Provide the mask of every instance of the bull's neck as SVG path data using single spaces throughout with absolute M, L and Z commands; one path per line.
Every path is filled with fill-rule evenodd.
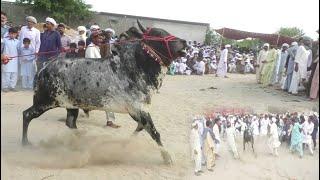
M 148 86 L 151 86 L 153 90 L 154 89 L 158 90 L 161 86 L 162 82 L 167 70 L 167 67 L 163 66 L 162 66 L 145 52 L 141 47 L 139 44 L 138 49 L 137 53 L 136 51 L 136 56 L 138 56 L 136 59 L 138 68 L 142 70 L 144 72 L 145 76 L 145 80 Z

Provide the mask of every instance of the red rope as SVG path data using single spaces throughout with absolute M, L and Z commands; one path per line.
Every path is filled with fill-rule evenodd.
M 172 40 L 176 38 L 176 37 L 171 35 L 164 37 L 158 37 L 150 36 L 146 34 L 143 34 L 143 38 L 141 39 L 135 39 L 123 41 L 118 42 L 104 43 L 105 44 L 110 44 L 108 45 L 115 44 L 125 44 L 129 42 L 133 42 L 145 40 L 150 41 L 160 41 L 164 42 L 169 55 L 169 57 L 166 56 L 161 53 L 153 48 L 149 46 L 147 46 L 155 56 L 158 58 L 156 54 L 158 54 L 163 57 L 167 59 L 172 59 L 173 57 L 169 47 L 169 42 L 175 41 L 179 41 L 177 40 Z M 7 57 L 8 60 L 19 57 L 30 56 L 37 55 L 37 56 L 46 54 L 62 52 L 66 52 L 70 51 L 70 47 L 69 49 L 58 50 L 54 51 L 50 51 L 34 53 L 30 54 L 22 55 Z M 159 59 L 160 61 L 162 60 L 160 59 Z M 159 62 L 158 59 L 157 62 Z M 77 47 L 76 49 L 78 49 Z M 155 52 L 152 52 L 153 51 Z

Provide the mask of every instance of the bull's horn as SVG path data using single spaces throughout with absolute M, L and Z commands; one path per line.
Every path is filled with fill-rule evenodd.
M 141 31 L 144 33 L 146 32 L 146 30 L 141 24 L 139 20 L 137 20 L 138 25 Z

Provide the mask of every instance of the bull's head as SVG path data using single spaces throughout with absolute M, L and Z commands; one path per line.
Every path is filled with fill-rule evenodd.
M 187 44 L 185 40 L 172 36 L 166 31 L 162 29 L 158 28 L 145 29 L 138 20 L 137 21 L 139 28 L 143 33 L 137 32 L 137 28 L 130 28 L 129 31 L 139 38 L 142 38 L 145 43 L 153 49 L 157 51 L 155 52 L 160 56 L 162 61 L 164 65 L 169 66 L 173 60 L 177 58 L 178 57 L 183 56 L 186 54 L 184 52 L 187 47 Z M 167 42 L 167 46 L 165 41 L 166 37 L 172 37 Z M 150 39 L 144 37 L 151 37 Z

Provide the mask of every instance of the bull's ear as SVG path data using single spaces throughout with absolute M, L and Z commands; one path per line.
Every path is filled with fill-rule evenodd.
M 146 31 L 146 30 L 141 24 L 139 20 L 137 18 L 137 20 L 138 25 L 140 29 L 144 34 Z
M 141 39 L 143 36 L 136 27 L 132 27 L 128 29 L 130 30 L 127 31 L 127 33 L 129 36 L 133 36 L 137 38 Z

